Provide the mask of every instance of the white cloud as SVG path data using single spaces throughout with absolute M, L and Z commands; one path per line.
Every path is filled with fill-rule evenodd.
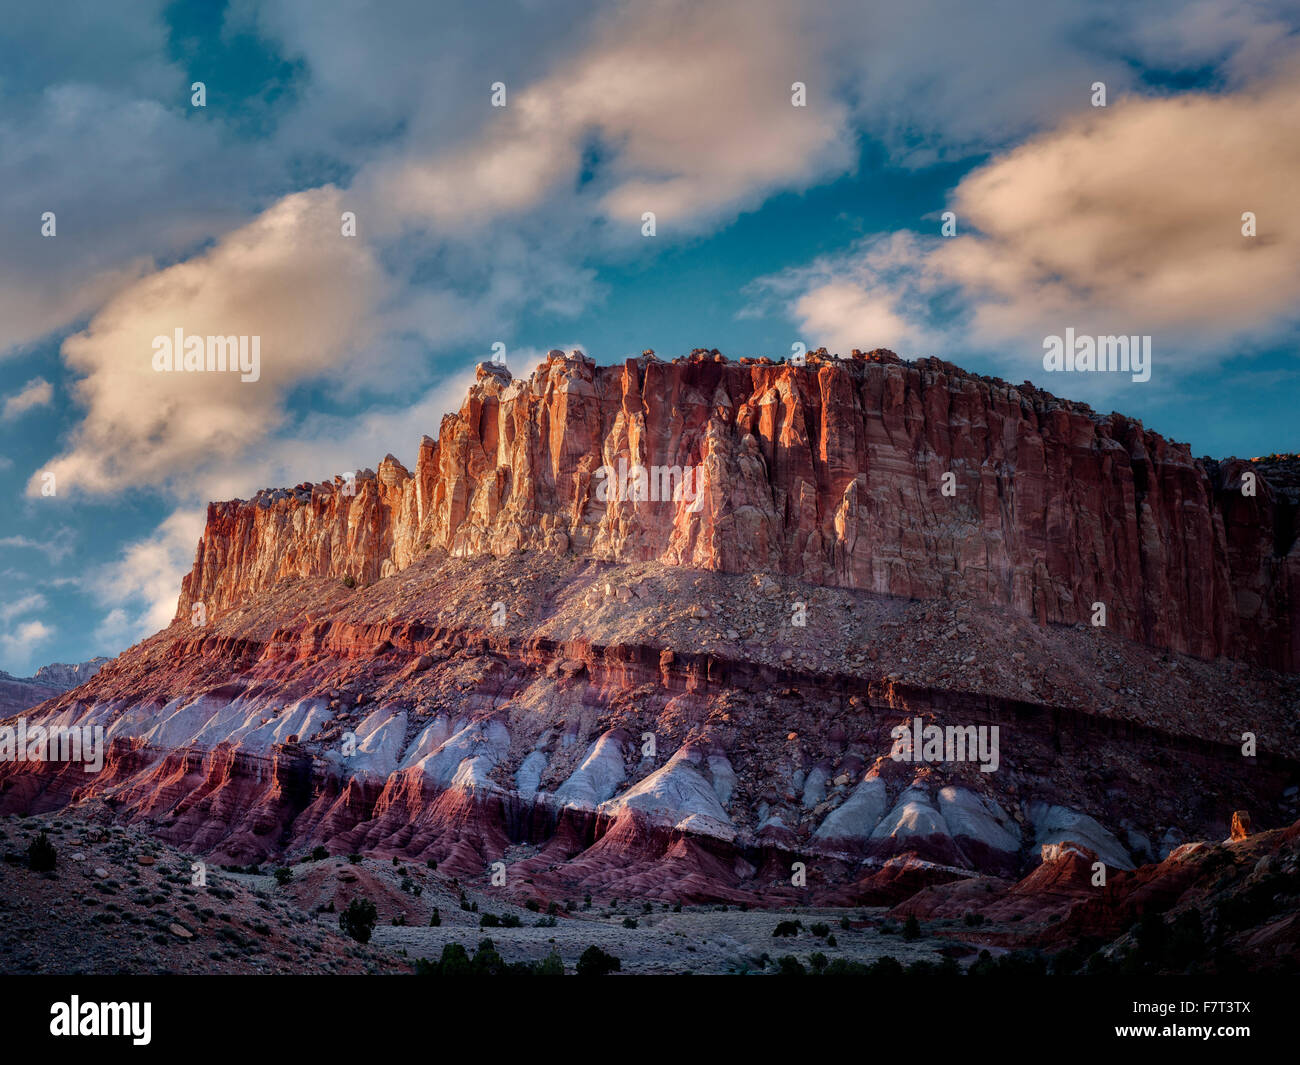
M 847 170 L 855 158 L 846 107 L 819 68 L 824 46 L 789 5 L 763 0 L 706 5 L 658 0 L 620 7 L 598 22 L 587 44 L 548 76 L 527 85 L 508 84 L 508 107 L 487 111 L 479 136 L 469 144 L 422 155 L 408 151 L 369 170 L 359 181 L 376 205 L 393 213 L 385 224 L 394 228 L 416 217 L 440 231 L 461 231 L 532 210 L 573 189 L 587 147 L 600 148 L 591 209 L 631 234 L 639 234 L 642 212 L 655 211 L 660 232 L 687 231 L 750 206 L 775 189 L 800 188 L 827 174 Z M 791 106 L 791 86 L 800 79 L 811 83 L 812 104 L 804 109 Z
M 30 381 L 18 392 L 6 398 L 0 411 L 0 420 L 7 420 L 14 418 L 28 410 L 47 405 L 51 402 L 54 390 L 48 381 L 38 377 Z
M 9 671 L 19 674 L 24 673 L 31 662 L 35 650 L 55 635 L 55 630 L 38 619 L 19 624 L 13 631 L 0 632 L 0 652 Z
M 0 604 L 0 625 L 8 625 L 15 619 L 31 612 L 43 609 L 47 606 L 47 601 L 44 596 L 38 593 L 31 593 L 10 603 Z
M 93 632 L 93 638 L 96 645 L 103 648 L 114 650 L 124 649 L 150 633 L 148 622 L 133 619 L 124 607 L 114 607 L 104 616 Z M 152 611 L 146 608 L 144 616 L 147 617 Z
M 128 545 L 118 560 L 100 567 L 88 577 L 87 586 L 100 604 L 110 608 L 96 630 L 97 641 L 109 647 L 121 647 L 166 627 L 174 616 L 182 577 L 192 567 L 196 547 L 203 530 L 206 514 L 203 508 L 176 509 L 150 536 Z
M 323 374 L 364 347 L 370 336 L 372 313 L 384 294 L 385 280 L 366 244 L 340 235 L 341 196 L 335 188 L 329 187 L 288 197 L 202 255 L 141 279 L 110 300 L 83 332 L 68 338 L 62 349 L 69 367 L 83 375 L 73 391 L 86 410 L 67 450 L 42 468 L 55 474 L 61 491 L 104 493 L 133 487 L 174 485 L 255 445 L 281 422 L 281 403 L 288 389 Z M 261 379 L 246 383 L 230 372 L 156 372 L 152 366 L 154 336 L 171 336 L 177 328 L 196 336 L 260 336 Z M 39 495 L 40 479 L 33 476 L 27 494 Z
M 1069 122 L 995 158 L 960 181 L 951 198 L 960 235 L 950 238 L 904 234 L 861 241 L 851 250 L 765 280 L 759 287 L 782 297 L 813 342 L 845 349 L 903 344 L 907 355 L 924 345 L 948 352 L 979 347 L 1022 369 L 1041 368 L 1041 338 L 1072 326 L 1081 334 L 1151 334 L 1157 365 L 1187 367 L 1236 354 L 1233 340 L 1274 336 L 1295 324 L 1300 300 L 1300 222 L 1290 206 L 1300 168 L 1300 78 L 1291 70 L 1265 85 L 1226 94 L 1187 94 L 1170 98 L 1131 98 Z M 1258 216 L 1258 237 L 1242 236 L 1242 215 L 1247 210 Z
M 19 534 L 0 538 L 0 548 L 15 548 L 38 551 L 44 554 L 51 565 L 57 565 L 70 555 L 74 548 L 77 536 L 75 530 L 68 526 L 61 526 L 51 534 L 40 540 Z

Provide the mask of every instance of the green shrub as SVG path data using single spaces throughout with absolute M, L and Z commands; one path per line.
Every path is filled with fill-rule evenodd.
M 39 872 L 53 871 L 57 862 L 57 852 L 55 847 L 49 840 L 46 832 L 43 829 L 28 847 L 28 865 L 31 870 Z
M 536 970 L 537 975 L 550 976 L 560 976 L 564 975 L 564 967 L 563 962 L 558 953 L 552 951 L 546 958 L 537 963 Z
M 343 932 L 360 943 L 368 943 L 377 921 L 377 909 L 374 903 L 367 899 L 359 897 L 353 899 L 339 916 L 339 925 Z
M 605 952 L 593 944 L 585 950 L 578 961 L 575 972 L 580 976 L 590 975 L 597 976 L 608 975 L 621 969 L 621 963 L 619 959 Z

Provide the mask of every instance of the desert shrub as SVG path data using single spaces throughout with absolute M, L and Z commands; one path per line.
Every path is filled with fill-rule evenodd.
M 876 977 L 892 979 L 903 976 L 904 972 L 903 966 L 891 956 L 882 956 L 866 968 L 866 975 Z
M 351 900 L 346 908 L 339 916 L 339 925 L 343 932 L 358 942 L 365 943 L 369 941 L 378 918 L 377 909 L 374 903 L 367 899 L 359 897 Z
M 590 975 L 597 976 L 608 975 L 621 969 L 621 963 L 619 959 L 607 953 L 593 944 L 585 950 L 578 961 L 575 972 L 580 976 Z
M 797 975 L 801 976 L 807 974 L 805 967 L 800 963 L 796 957 L 792 955 L 785 955 L 778 960 L 778 974 L 784 976 Z
M 41 872 L 51 871 L 55 868 L 57 861 L 57 852 L 55 847 L 49 840 L 46 832 L 42 830 L 29 846 L 27 858 L 29 868 L 34 871 Z
M 624 928 L 633 929 L 638 928 L 638 922 L 635 918 L 629 917 L 625 917 L 622 923 Z
M 416 964 L 417 975 L 461 976 L 468 975 L 472 972 L 469 956 L 464 947 L 458 943 L 445 944 L 439 962 L 432 962 L 420 958 Z
M 273 875 L 278 884 L 282 886 L 290 882 L 293 878 L 293 874 L 292 869 L 286 866 L 281 866 L 276 868 Z
M 319 845 L 313 849 L 310 857 L 312 861 L 319 861 L 329 859 L 329 853 L 327 848 L 322 845 Z
M 1025 950 L 1018 950 L 993 958 L 988 950 L 981 950 L 975 962 L 968 968 L 967 976 L 1011 976 L 1017 978 L 1045 976 L 1048 970 L 1046 958 L 1037 951 Z
M 775 937 L 792 937 L 797 936 L 802 927 L 802 923 L 797 920 L 792 921 L 788 920 L 782 920 L 775 928 L 771 934 Z
M 919 922 L 915 914 L 909 914 L 904 925 L 902 935 L 905 941 L 913 941 L 921 936 L 921 930 Z
M 439 909 L 434 907 L 430 918 L 429 925 L 431 927 L 439 927 L 442 923 Z

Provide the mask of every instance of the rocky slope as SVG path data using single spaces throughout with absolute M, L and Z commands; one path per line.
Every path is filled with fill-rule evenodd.
M 700 357 L 668 364 L 646 358 L 612 370 L 557 353 L 526 383 L 487 369 L 411 474 L 391 459 L 345 494 L 343 481 L 213 506 L 174 624 L 30 715 L 43 724 L 104 728 L 108 751 L 102 771 L 29 761 L 0 764 L 0 812 L 37 813 L 98 803 L 174 845 L 240 865 L 325 849 L 439 862 L 439 868 L 522 904 L 575 897 L 793 904 L 897 904 L 929 885 L 980 876 L 1033 876 L 1046 846 L 1081 846 L 1116 871 L 1162 860 L 1187 839 L 1225 838 L 1234 809 L 1249 808 L 1263 829 L 1295 820 L 1300 681 L 1292 666 L 1295 492 L 1289 460 L 1220 464 L 1198 459 L 1131 422 L 930 362 L 912 365 L 881 353 L 798 367 Z M 648 465 L 704 465 L 702 499 L 596 500 L 594 469 L 630 454 Z M 931 726 L 998 738 L 994 757 L 899 759 L 895 729 Z M 1090 624 L 1093 597 L 1108 604 L 1108 625 Z M 942 495 L 942 472 L 956 473 L 956 497 Z M 1244 473 L 1258 476 L 1256 496 L 1238 489 Z

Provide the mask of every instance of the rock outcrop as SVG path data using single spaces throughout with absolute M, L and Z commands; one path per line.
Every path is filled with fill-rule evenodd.
M 0 718 L 15 714 L 77 686 L 90 679 L 110 659 L 98 657 L 78 664 L 55 663 L 40 667 L 31 677 L 19 678 L 0 670 Z
M 1292 671 L 1300 662 L 1300 547 L 1296 547 L 1300 495 L 1285 463 L 1203 460 L 1121 414 L 1103 415 L 1033 387 L 975 376 L 934 358 L 910 363 L 881 350 L 843 360 L 815 352 L 803 366 L 699 352 L 667 364 L 648 356 L 601 368 L 583 355 L 555 352 L 526 379 L 513 380 L 502 367 L 483 365 L 460 411 L 444 418 L 437 440 L 423 438 L 413 472 L 388 455 L 376 471 L 212 505 L 192 571 L 184 580 L 178 617 L 200 601 L 208 613 L 226 611 L 289 577 L 331 576 L 369 583 L 403 570 L 426 552 L 503 557 L 540 550 L 621 562 L 646 561 L 722 572 L 788 574 L 809 582 L 917 599 L 969 598 L 977 605 L 1006 607 L 1042 623 L 1095 623 L 1101 603 L 1110 629 L 1153 646 L 1209 658 L 1224 655 Z

